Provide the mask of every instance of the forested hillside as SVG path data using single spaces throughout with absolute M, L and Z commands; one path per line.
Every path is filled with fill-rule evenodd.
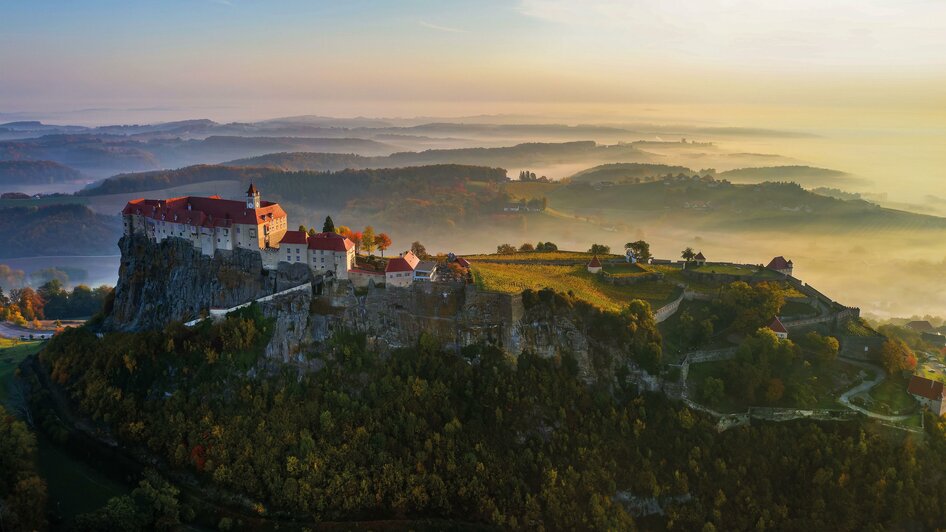
M 82 174 L 75 170 L 64 165 L 51 161 L 18 160 L 6 161 L 0 160 L 0 185 L 33 185 L 72 182 L 82 179 Z
M 813 193 L 793 183 L 734 184 L 709 178 L 680 177 L 635 183 L 620 183 L 608 186 L 593 186 L 587 183 L 548 185 L 514 184 L 517 197 L 545 196 L 553 209 L 595 215 L 607 219 L 622 220 L 629 212 L 641 219 L 700 223 L 702 228 L 732 231 L 752 231 L 768 229 L 817 230 L 829 228 L 833 231 L 842 231 L 848 228 L 890 230 L 946 229 L 946 218 L 884 208 L 862 200 L 844 200 Z
M 364 157 L 327 153 L 283 153 L 232 161 L 228 164 L 243 166 L 271 166 L 295 170 L 330 170 L 344 168 L 377 168 L 442 164 L 460 164 L 514 168 L 540 164 L 574 163 L 648 158 L 648 154 L 637 149 L 631 145 L 601 145 L 591 141 L 578 141 L 559 143 L 527 143 L 506 147 L 484 148 L 436 149 L 417 152 L 401 152 L 382 157 Z
M 445 518 L 509 528 L 725 530 L 766 529 L 854 530 L 871 528 L 932 528 L 942 523 L 946 502 L 937 468 L 946 457 L 943 422 L 928 418 L 926 444 L 867 422 L 823 423 L 808 421 L 756 424 L 719 433 L 713 420 L 657 395 L 639 395 L 620 378 L 614 387 L 588 385 L 578 377 L 576 361 L 569 357 L 545 359 L 526 353 L 514 361 L 494 348 L 470 347 L 461 354 L 443 351 L 427 340 L 380 358 L 358 335 L 340 335 L 329 351 L 308 354 L 325 364 L 318 373 L 276 372 L 267 377 L 246 378 L 268 333 L 268 323 L 251 307 L 221 322 L 192 329 L 174 326 L 163 332 L 107 335 L 103 340 L 83 328 L 55 337 L 41 357 L 53 380 L 68 389 L 86 416 L 107 424 L 123 444 L 143 446 L 170 465 L 219 488 L 246 495 L 257 514 L 307 521 Z M 662 507 L 663 515 L 639 516 L 646 505 Z M 628 332 L 633 336 L 652 330 L 652 324 Z
M 0 258 L 43 256 L 113 254 L 117 252 L 116 244 L 121 235 L 121 222 L 117 216 L 107 216 L 95 213 L 83 205 L 54 205 L 45 207 L 20 207 L 0 208 Z
M 394 146 L 368 139 L 344 138 L 210 136 L 199 140 L 161 137 L 150 139 L 140 139 L 133 136 L 102 134 L 81 134 L 77 135 L 48 135 L 36 138 L 0 141 L 0 160 L 48 160 L 66 165 L 93 176 L 102 177 L 122 172 L 148 171 L 163 168 L 172 168 L 201 163 L 216 163 L 235 158 L 259 155 L 280 151 L 352 152 L 367 155 L 385 155 L 398 150 Z

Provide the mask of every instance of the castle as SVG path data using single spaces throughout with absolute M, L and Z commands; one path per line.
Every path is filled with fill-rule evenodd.
M 302 231 L 289 231 L 287 214 L 277 203 L 262 201 L 260 193 L 252 183 L 247 191 L 245 202 L 223 199 L 219 196 L 202 197 L 186 196 L 164 200 L 136 199 L 128 202 L 122 212 L 125 235 L 141 234 L 158 243 L 168 238 L 178 238 L 188 240 L 205 255 L 212 256 L 219 250 L 229 251 L 239 248 L 261 252 L 264 268 L 275 270 L 279 262 L 305 263 L 318 272 L 330 272 L 339 279 L 348 279 L 350 270 L 355 266 L 355 246 L 351 240 L 339 234 L 329 232 L 310 235 Z

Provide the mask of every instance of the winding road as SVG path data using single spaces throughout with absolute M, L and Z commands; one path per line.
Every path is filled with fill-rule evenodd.
M 878 366 L 864 362 L 855 360 L 848 358 L 843 358 L 844 361 L 873 372 L 876 377 L 872 380 L 866 380 L 860 384 L 842 394 L 837 400 L 848 408 L 859 412 L 869 417 L 886 421 L 897 422 L 904 421 L 914 416 L 911 415 L 903 415 L 893 416 L 876 413 L 851 403 L 850 398 L 856 395 L 869 390 L 883 381 L 885 378 L 883 369 Z
M 18 339 L 22 336 L 30 337 L 31 333 L 35 337 L 40 337 L 51 336 L 54 332 L 53 330 L 31 329 L 20 327 L 8 322 L 0 322 L 0 337 L 4 337 L 12 339 Z

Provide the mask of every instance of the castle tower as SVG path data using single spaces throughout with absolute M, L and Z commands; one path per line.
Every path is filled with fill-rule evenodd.
M 247 191 L 246 205 L 248 209 L 259 209 L 261 206 L 261 198 L 260 193 L 252 183 L 251 183 Z

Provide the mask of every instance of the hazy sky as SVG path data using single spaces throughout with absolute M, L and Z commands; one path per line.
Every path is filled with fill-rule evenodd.
M 616 104 L 880 106 L 888 112 L 942 106 L 946 69 L 946 2 L 939 0 L 711 0 L 689 1 L 647 0 L 402 1 L 188 0 L 123 1 L 101 0 L 0 0 L 0 113 L 107 108 L 199 109 L 212 118 L 253 118 L 283 114 L 386 115 L 503 112 L 586 105 L 598 109 Z

